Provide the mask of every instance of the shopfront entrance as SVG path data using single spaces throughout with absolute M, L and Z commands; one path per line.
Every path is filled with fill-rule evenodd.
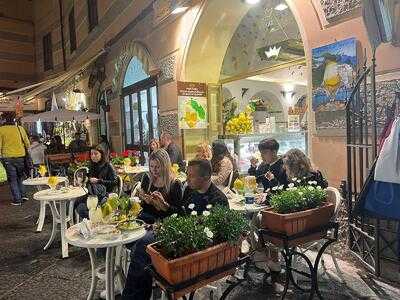
M 122 111 L 124 127 L 124 131 L 125 149 L 139 150 L 141 154 L 141 160 L 146 161 L 148 145 L 150 140 L 158 137 L 158 108 L 157 85 L 157 79 L 148 75 L 143 69 L 141 63 L 137 57 L 134 57 L 129 64 L 126 73 L 124 81 L 124 86 L 122 90 Z

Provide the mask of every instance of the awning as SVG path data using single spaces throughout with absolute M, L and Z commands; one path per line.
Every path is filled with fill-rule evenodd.
M 103 48 L 101 51 L 82 65 L 77 66 L 70 69 L 70 70 L 63 73 L 54 78 L 50 79 L 25 87 L 5 93 L 3 96 L 20 95 L 23 103 L 29 101 L 38 95 L 48 90 L 59 86 L 72 77 L 84 70 L 93 62 L 100 56 L 107 52 Z M 22 92 L 31 90 L 25 94 L 22 94 Z

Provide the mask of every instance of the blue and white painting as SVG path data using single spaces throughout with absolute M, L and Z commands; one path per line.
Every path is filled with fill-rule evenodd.
M 312 71 L 313 93 L 313 111 L 330 111 L 343 110 L 347 99 L 350 95 L 352 90 L 352 85 L 353 79 L 356 73 L 357 65 L 357 42 L 355 38 L 350 38 L 317 48 L 312 50 Z

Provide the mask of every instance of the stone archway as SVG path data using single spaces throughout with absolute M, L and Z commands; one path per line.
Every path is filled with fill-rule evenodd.
M 120 95 L 126 71 L 128 66 L 130 62 L 133 57 L 137 57 L 141 62 L 143 66 L 144 71 L 149 74 L 154 73 L 157 69 L 156 64 L 146 46 L 142 42 L 138 41 L 128 41 L 121 49 L 120 54 L 117 58 L 114 64 L 114 77 L 112 83 L 112 87 L 114 95 Z

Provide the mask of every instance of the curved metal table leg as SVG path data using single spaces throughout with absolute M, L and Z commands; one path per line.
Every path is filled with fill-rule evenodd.
M 291 255 L 288 253 L 289 249 L 284 249 L 286 250 L 282 250 L 281 253 L 285 261 L 286 267 L 285 277 L 284 292 L 283 290 L 281 299 L 284 299 L 287 293 L 289 285 L 290 279 L 290 275 L 291 259 Z
M 66 206 L 66 201 L 60 201 L 60 217 L 61 231 L 60 229 L 61 237 L 62 257 L 62 258 L 66 258 L 69 257 L 68 250 L 68 244 L 65 239 L 65 233 L 67 229 L 67 225 Z
M 37 232 L 41 232 L 43 228 L 44 224 L 46 209 L 46 204 L 48 204 L 48 202 L 46 201 L 40 201 L 40 208 L 39 215 L 38 219 L 36 223 L 38 225 L 36 230 Z
M 315 278 L 314 279 L 316 284 L 315 287 L 315 291 L 319 298 L 322 300 L 323 298 L 319 290 L 318 283 L 318 269 L 319 263 L 324 252 L 328 246 L 334 242 L 334 240 L 327 240 L 320 249 L 317 255 L 313 268 L 313 274 Z
M 115 247 L 108 247 L 106 253 L 106 300 L 114 300 L 115 297 L 114 292 L 114 271 L 115 251 Z
M 96 260 L 95 251 L 93 248 L 89 248 L 86 250 L 88 250 L 90 258 L 91 264 L 91 277 L 92 275 L 91 281 L 91 285 L 89 294 L 87 298 L 87 300 L 92 300 L 94 296 L 96 290 L 98 279 L 98 278 L 96 274 Z
M 50 201 L 49 203 L 48 201 L 52 214 L 52 232 L 50 238 L 44 248 L 44 250 L 47 250 L 50 246 L 54 240 L 56 235 L 57 225 L 57 220 L 58 218 L 57 213 L 54 206 L 55 206 L 54 201 Z

